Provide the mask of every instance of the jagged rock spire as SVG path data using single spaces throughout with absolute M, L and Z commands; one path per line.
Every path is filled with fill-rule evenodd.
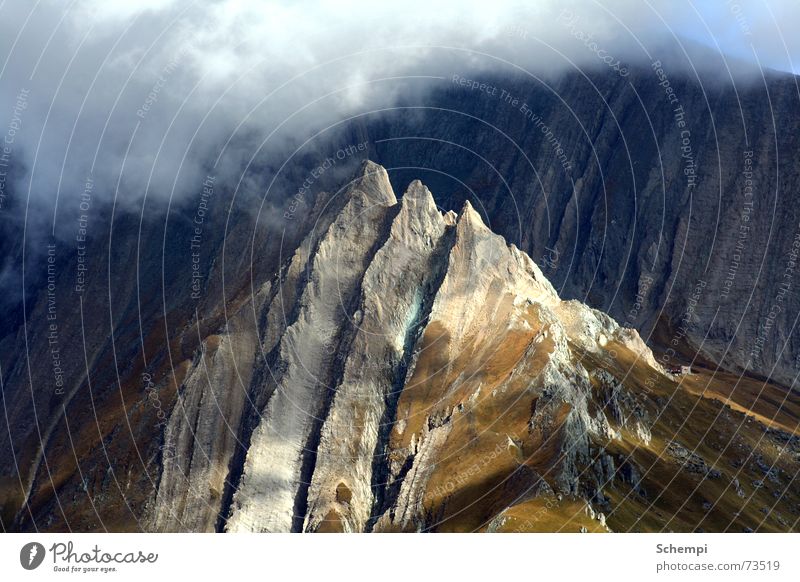
M 588 376 L 571 351 L 572 343 L 601 354 L 606 342 L 617 341 L 617 350 L 649 352 L 644 344 L 631 341 L 608 316 L 563 302 L 530 258 L 489 229 L 468 200 L 458 214 L 439 212 L 431 192 L 416 179 L 397 202 L 385 168 L 367 160 L 344 191 L 347 196 L 317 234 L 319 243 L 303 242 L 284 279 L 271 285 L 291 287 L 262 306 L 266 329 L 260 334 L 275 358 L 266 370 L 262 361 L 253 361 L 251 377 L 261 379 L 253 389 L 256 400 L 265 402 L 238 473 L 231 504 L 220 508 L 228 531 L 355 531 L 423 528 L 431 512 L 449 510 L 447 481 L 462 470 L 447 463 L 460 455 L 477 455 L 494 460 L 493 473 L 513 475 L 521 459 L 542 447 L 553 448 L 556 459 L 532 465 L 523 487 L 533 486 L 539 470 L 560 491 L 571 493 L 583 486 L 596 488 L 597 476 L 587 486 L 577 475 L 589 462 L 590 439 L 610 434 L 609 422 L 592 400 Z M 220 425 L 215 412 L 194 384 L 188 385 L 170 422 L 184 449 L 196 449 L 187 458 L 213 454 L 216 468 L 232 461 L 230 447 L 207 449 Z M 170 510 L 182 506 L 184 466 L 167 466 L 160 486 L 156 509 L 160 529 L 180 529 L 180 524 L 170 522 Z M 228 352 L 219 350 L 207 374 L 224 379 L 234 367 Z M 207 491 L 208 470 L 187 473 L 193 491 Z M 185 419 L 199 417 L 205 419 L 193 438 Z M 221 501 L 210 496 L 199 500 L 215 508 Z M 518 496 L 517 485 L 508 490 L 510 504 Z

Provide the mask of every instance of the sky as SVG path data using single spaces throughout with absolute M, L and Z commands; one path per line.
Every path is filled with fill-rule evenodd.
M 284 152 L 352 115 L 389 106 L 410 90 L 424 95 L 424 79 L 489 70 L 500 73 L 523 70 L 539 75 L 605 67 L 602 58 L 623 64 L 650 61 L 666 50 L 687 51 L 700 75 L 706 65 L 697 44 L 747 62 L 752 66 L 791 71 L 800 69 L 800 37 L 794 29 L 800 20 L 800 3 L 795 0 L 544 0 L 537 2 L 435 2 L 415 0 L 393 3 L 353 1 L 281 2 L 262 0 L 64 0 L 0 0 L 0 133 L 12 138 L 0 163 L 0 186 L 4 208 L 33 208 L 56 224 L 60 208 L 74 208 L 90 179 L 96 196 L 105 196 L 123 206 L 146 197 L 173 200 L 198 189 L 211 164 L 222 179 L 235 180 L 254 153 Z M 741 62 L 730 61 L 730 75 L 741 74 Z

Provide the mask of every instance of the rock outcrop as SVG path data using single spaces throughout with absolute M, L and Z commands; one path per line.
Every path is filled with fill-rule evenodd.
M 422 531 L 432 529 L 479 529 L 510 508 L 551 494 L 586 504 L 590 516 L 609 502 L 604 492 L 616 479 L 640 488 L 641 473 L 633 461 L 620 460 L 620 474 L 607 444 L 628 439 L 647 448 L 651 440 L 648 404 L 597 362 L 619 363 L 624 353 L 628 367 L 667 383 L 668 377 L 634 330 L 621 328 L 612 318 L 574 301 L 562 301 L 536 264 L 525 254 L 489 230 L 468 202 L 457 215 L 438 211 L 432 193 L 416 180 L 397 201 L 384 168 L 368 162 L 354 181 L 326 203 L 332 215 L 310 233 L 282 272 L 258 296 L 260 339 L 239 329 L 242 315 L 255 309 L 249 301 L 230 319 L 214 350 L 205 347 L 188 373 L 165 433 L 165 440 L 177 442 L 177 456 L 164 458 L 152 524 L 156 530 L 295 531 Z M 259 404 L 252 432 L 236 431 L 247 445 L 237 462 L 230 427 L 247 417 L 245 397 Z M 226 466 L 230 496 L 223 494 Z
M 183 323 L 146 364 L 146 400 L 137 401 L 141 370 L 134 362 L 116 380 L 124 406 L 115 408 L 78 384 L 63 418 L 83 430 L 66 433 L 75 454 L 74 467 L 58 430 L 36 460 L 23 498 L 3 500 L 16 529 L 98 529 L 243 532 L 532 531 L 724 530 L 730 527 L 786 531 L 798 506 L 795 399 L 755 399 L 756 421 L 734 400 L 721 398 L 728 380 L 703 371 L 683 377 L 667 373 L 636 331 L 576 300 L 563 300 L 532 258 L 488 227 L 468 201 L 457 212 L 441 212 L 427 187 L 413 180 L 398 201 L 385 169 L 369 161 L 341 189 L 304 202 L 304 216 L 285 237 L 290 252 L 263 241 L 264 258 L 254 252 L 246 286 L 231 298 L 210 285 L 206 303 L 192 313 L 169 315 Z M 117 333 L 121 345 L 158 344 L 160 327 L 125 324 Z M 252 235 L 234 230 L 228 242 L 241 264 L 240 244 Z M 95 423 L 75 414 L 88 401 Z M 752 507 L 776 506 L 769 519 Z
M 581 70 L 552 79 L 516 74 L 475 74 L 475 78 L 514 100 L 468 89 L 448 80 L 424 99 L 424 113 L 404 109 L 363 122 L 363 133 L 376 143 L 375 160 L 396 170 L 396 181 L 424 178 L 444 208 L 457 208 L 469 197 L 493 229 L 537 261 L 563 297 L 576 299 L 608 313 L 665 350 L 678 348 L 669 361 L 686 364 L 697 354 L 730 370 L 745 371 L 792 386 L 800 363 L 800 335 L 794 318 L 800 308 L 796 265 L 800 246 L 800 213 L 795 201 L 800 180 L 796 153 L 800 147 L 800 106 L 797 77 L 772 71 L 748 80 L 724 81 L 685 74 L 694 64 L 674 61 L 663 69 L 675 95 L 668 99 L 654 68 L 633 65 L 628 76 Z M 556 146 L 568 163 L 560 162 Z

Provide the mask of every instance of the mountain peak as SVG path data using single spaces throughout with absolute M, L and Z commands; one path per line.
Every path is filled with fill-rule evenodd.
M 352 196 L 359 192 L 371 203 L 391 206 L 398 203 L 390 182 L 387 171 L 380 165 L 370 160 L 364 160 L 361 164 L 347 190 L 348 195 Z
M 420 200 L 428 198 L 433 199 L 431 192 L 428 189 L 420 180 L 416 179 L 410 183 L 406 191 L 403 196 L 404 199 L 409 199 Z
M 438 214 L 437 207 L 433 195 L 427 187 L 418 180 L 414 180 L 408 187 L 405 192 L 400 203 L 403 209 L 416 210 L 424 210 L 431 214 Z
M 461 210 L 458 215 L 457 223 L 459 226 L 463 225 L 488 230 L 481 216 L 474 208 L 470 202 L 466 200 L 463 205 Z
M 286 268 L 255 281 L 263 291 L 239 306 L 219 303 L 228 324 L 205 337 L 203 346 L 180 363 L 186 371 L 159 440 L 181 454 L 161 455 L 158 491 L 145 499 L 143 524 L 155 531 L 508 531 L 565 527 L 593 531 L 631 527 L 628 517 L 650 506 L 665 512 L 675 509 L 658 500 L 663 474 L 674 475 L 681 489 L 696 487 L 705 499 L 718 492 L 721 478 L 736 479 L 724 463 L 705 461 L 692 440 L 680 440 L 675 431 L 689 406 L 704 406 L 703 416 L 732 435 L 744 429 L 750 441 L 765 436 L 761 428 L 686 395 L 674 376 L 662 368 L 636 331 L 623 329 L 609 316 L 575 300 L 563 301 L 530 256 L 488 228 L 468 200 L 459 212 L 439 212 L 431 191 L 415 179 L 397 202 L 385 168 L 366 160 L 334 205 L 322 205 Z M 696 506 L 675 513 L 682 520 L 695 519 Z M 761 503 L 769 503 L 773 493 L 764 490 Z M 547 520 L 541 520 L 541 507 L 549 507 Z

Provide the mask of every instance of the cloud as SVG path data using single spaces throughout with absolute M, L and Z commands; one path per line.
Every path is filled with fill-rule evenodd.
M 188 0 L 78 0 L 71 2 L 9 0 L 0 9 L 0 132 L 9 127 L 22 90 L 27 101 L 8 153 L 15 170 L 9 180 L 6 207 L 31 205 L 46 222 L 58 223 L 59 213 L 76 208 L 87 177 L 93 177 L 97 196 L 116 197 L 118 205 L 138 205 L 144 196 L 161 201 L 198 189 L 208 170 L 238 179 L 238 171 L 257 150 L 278 166 L 292 149 L 350 115 L 391 106 L 400 96 L 441 86 L 440 77 L 474 68 L 509 73 L 519 66 L 538 74 L 550 75 L 574 68 L 603 68 L 611 60 L 625 64 L 654 58 L 662 50 L 683 51 L 679 43 L 689 39 L 688 50 L 698 43 L 760 64 L 793 70 L 799 42 L 791 29 L 800 17 L 800 9 L 793 1 L 699 3 L 669 0 L 636 0 L 512 2 L 422 2 L 384 3 L 357 1 L 283 2 L 247 0 L 192 1 Z

